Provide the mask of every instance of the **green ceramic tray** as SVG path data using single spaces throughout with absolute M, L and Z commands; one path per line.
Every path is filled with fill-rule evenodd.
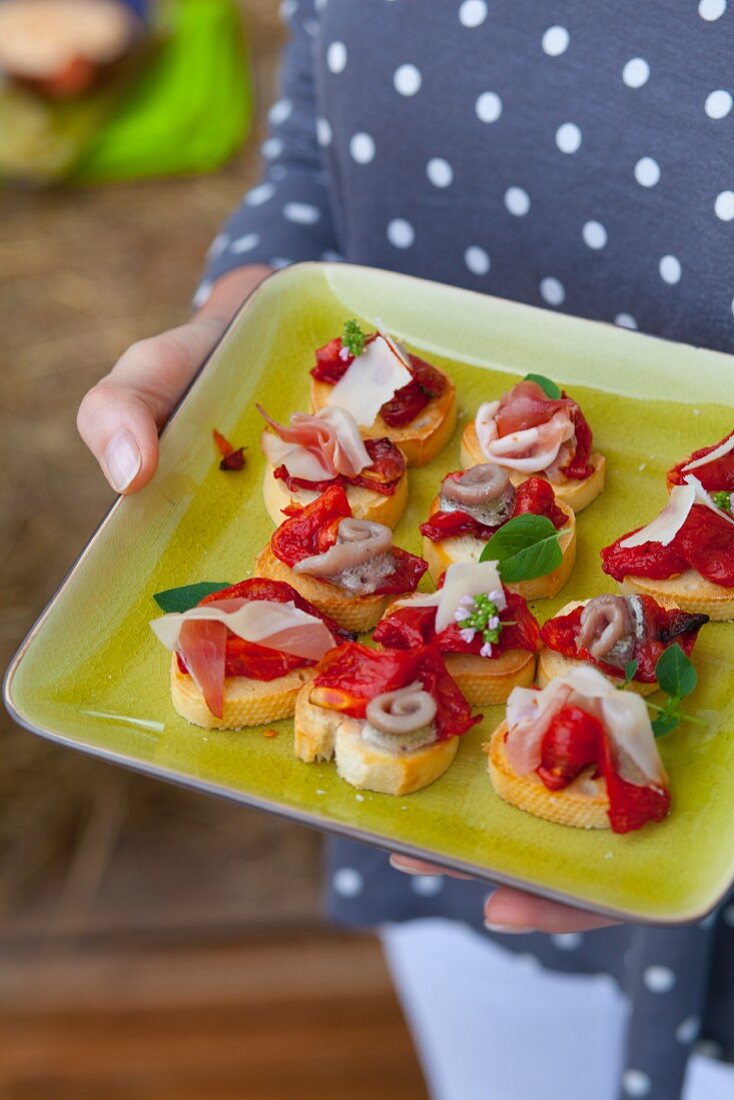
M 240 732 L 206 732 L 187 724 L 172 711 L 168 689 L 168 655 L 147 626 L 157 612 L 152 593 L 201 579 L 235 581 L 250 575 L 253 558 L 273 530 L 260 499 L 263 462 L 257 445 L 262 424 L 253 404 L 258 399 L 279 419 L 306 406 L 312 351 L 340 330 L 346 317 L 357 316 L 372 324 L 376 317 L 413 348 L 449 371 L 457 383 L 461 418 L 452 444 L 427 467 L 411 473 L 411 503 L 397 530 L 398 543 L 418 552 L 418 527 L 443 473 L 457 468 L 460 431 L 481 400 L 496 396 L 530 370 L 564 383 L 582 405 L 608 463 L 608 489 L 579 519 L 578 567 L 560 598 L 533 605 L 543 619 L 568 600 L 615 588 L 599 569 L 598 549 L 618 534 L 651 518 L 666 500 L 664 472 L 676 459 L 730 431 L 734 417 L 734 362 L 726 356 L 407 277 L 353 266 L 304 264 L 269 278 L 247 302 L 162 435 L 159 473 L 143 492 L 116 503 L 18 653 L 5 680 L 6 705 L 22 725 L 53 740 L 169 780 L 285 815 L 301 822 L 425 858 L 493 880 L 519 884 L 546 896 L 572 900 L 589 909 L 642 921 L 672 923 L 699 918 L 719 899 L 734 878 L 734 625 L 705 627 L 695 652 L 701 683 L 688 706 L 707 726 L 685 725 L 659 743 L 671 780 L 673 808 L 666 822 L 627 836 L 574 830 L 541 821 L 501 802 L 491 789 L 481 745 L 500 719 L 500 708 L 487 708 L 484 722 L 463 738 L 456 761 L 446 775 L 426 790 L 403 799 L 357 791 L 337 778 L 333 765 L 304 765 L 292 756 L 291 722 L 276 723 L 278 738 L 268 740 L 258 728 Z M 210 431 L 215 426 L 247 449 L 248 466 L 243 473 L 222 473 L 215 462 Z

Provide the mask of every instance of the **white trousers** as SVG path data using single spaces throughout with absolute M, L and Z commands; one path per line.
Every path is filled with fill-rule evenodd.
M 385 956 L 414 1039 L 432 1100 L 616 1100 L 622 1068 L 623 1044 L 628 1005 L 611 977 L 567 974 L 543 970 L 535 959 L 510 953 L 462 924 L 439 918 L 385 926 L 381 931 Z M 731 1100 L 734 1095 L 734 1067 L 695 1053 L 690 1058 L 683 1100 Z

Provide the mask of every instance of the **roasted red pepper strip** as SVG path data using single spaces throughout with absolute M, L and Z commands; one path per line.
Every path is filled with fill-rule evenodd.
M 593 440 L 591 429 L 579 406 L 574 402 L 571 408 L 571 415 L 575 430 L 576 445 L 572 460 L 565 466 L 560 468 L 567 478 L 574 480 L 583 480 L 592 475 L 593 469 L 589 461 L 591 455 Z
M 693 505 L 684 524 L 667 547 L 654 541 L 630 548 L 621 547 L 621 543 L 629 536 L 625 535 L 601 551 L 602 567 L 605 572 L 620 582 L 627 576 L 639 576 L 654 579 L 665 579 L 679 575 L 691 568 L 713 583 L 734 588 L 734 524 L 720 517 L 704 505 Z
M 412 422 L 433 398 L 440 396 L 446 388 L 446 379 L 442 372 L 414 355 L 408 354 L 409 367 L 414 379 L 395 393 L 392 399 L 381 407 L 380 415 L 388 426 L 398 428 Z M 335 338 L 316 351 L 316 365 L 310 372 L 315 380 L 334 385 L 340 380 L 354 360 L 353 354 L 341 359 L 342 338 Z M 373 332 L 366 339 L 366 344 L 374 340 L 378 334 Z
M 373 635 L 374 641 L 389 648 L 404 650 L 423 645 L 435 643 L 441 653 L 458 653 L 479 655 L 484 640 L 478 633 L 470 643 L 462 639 L 458 625 L 453 624 L 437 634 L 435 630 L 436 607 L 405 607 L 398 609 L 384 618 L 378 625 Z M 497 659 L 510 650 L 523 649 L 536 652 L 540 644 L 540 629 L 524 598 L 504 589 L 507 600 L 507 608 L 501 612 L 500 619 L 512 624 L 501 628 L 498 642 L 492 645 L 492 653 L 488 660 Z
M 213 437 L 216 445 L 222 457 L 219 466 L 220 469 L 226 471 L 243 469 L 245 465 L 244 447 L 235 449 L 231 443 L 217 430 L 213 429 Z
M 434 542 L 449 538 L 467 535 L 480 539 L 489 539 L 504 523 L 518 515 L 529 513 L 546 516 L 559 531 L 566 522 L 567 517 L 556 503 L 554 490 L 550 482 L 540 477 L 531 477 L 517 487 L 512 515 L 494 527 L 483 524 L 468 513 L 459 510 L 446 512 L 442 511 L 435 512 L 428 520 L 420 525 L 421 534 Z M 459 477 L 465 471 L 459 471 L 446 476 L 451 477 Z
M 642 638 L 636 637 L 634 651 L 631 658 L 638 662 L 634 680 L 644 683 L 655 683 L 655 667 L 660 656 L 675 641 L 688 657 L 692 653 L 700 628 L 709 620 L 707 615 L 692 615 L 680 610 L 668 610 L 662 607 L 651 597 L 639 596 L 643 609 L 644 620 L 646 629 Z M 595 658 L 584 648 L 578 648 L 576 644 L 583 608 L 579 607 L 565 615 L 559 615 L 546 621 L 539 632 L 544 645 L 568 658 L 587 661 L 599 668 L 608 675 L 622 679 L 625 674 L 624 669 Z
M 314 482 L 290 476 L 284 464 L 274 469 L 274 476 L 283 481 L 291 492 L 300 489 L 318 492 L 322 492 L 335 485 L 364 487 L 387 496 L 394 494 L 405 472 L 406 464 L 404 455 L 392 441 L 384 437 L 376 440 L 365 440 L 364 445 L 372 460 L 372 464 L 364 469 L 357 475 L 350 477 L 339 474 L 331 479 Z
M 377 695 L 404 687 L 418 680 L 437 702 L 436 728 L 438 741 L 462 734 L 481 720 L 481 716 L 472 717 L 470 706 L 447 671 L 441 655 L 433 645 L 405 651 L 372 649 L 359 643 L 349 643 L 330 651 L 319 663 L 309 700 L 319 706 L 340 711 L 355 718 L 364 718 L 367 703 Z
M 734 430 L 716 444 L 697 450 L 669 471 L 667 477 L 669 485 L 684 484 L 686 476 L 691 474 L 697 478 L 706 490 L 713 492 L 720 491 L 734 492 L 734 450 L 708 464 L 701 466 L 689 471 L 683 471 L 690 463 L 709 454 L 734 436 Z
M 593 765 L 605 780 L 610 804 L 609 811 L 610 824 L 615 833 L 622 834 L 639 829 L 649 821 L 660 821 L 668 814 L 671 796 L 667 790 L 651 786 L 640 786 L 625 781 L 615 770 L 611 740 L 600 721 L 577 706 L 568 706 L 561 709 L 553 718 L 543 739 L 541 750 L 541 764 L 536 772 L 549 790 L 556 791 L 564 789 L 587 767 Z

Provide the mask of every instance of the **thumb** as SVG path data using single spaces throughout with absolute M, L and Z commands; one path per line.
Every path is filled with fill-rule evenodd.
M 126 350 L 112 370 L 85 395 L 78 410 L 77 425 L 80 435 L 98 461 L 111 486 L 119 493 L 135 492 L 149 481 L 156 469 L 158 461 L 158 431 L 166 421 L 181 394 L 226 327 L 223 319 L 203 317 L 157 336 L 137 342 Z

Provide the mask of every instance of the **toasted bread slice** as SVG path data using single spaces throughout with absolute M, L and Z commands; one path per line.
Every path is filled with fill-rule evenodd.
M 254 575 L 275 580 L 285 581 L 322 612 L 332 618 L 347 630 L 363 633 L 372 629 L 383 615 L 389 602 L 394 599 L 394 595 L 375 595 L 357 596 L 349 593 L 330 583 L 308 575 L 295 573 L 292 568 L 275 556 L 269 543 L 256 558 Z
M 471 654 L 443 654 L 447 669 L 461 691 L 472 706 L 487 706 L 505 703 L 514 686 L 528 687 L 535 681 L 536 653 L 520 649 L 512 649 L 494 660 Z
M 392 528 L 397 524 L 405 509 L 408 497 L 408 479 L 406 471 L 398 483 L 395 492 L 391 495 L 382 494 L 370 489 L 358 486 L 346 486 L 346 494 L 354 517 L 381 523 Z M 263 486 L 264 501 L 267 512 L 276 525 L 280 525 L 284 519 L 284 509 L 292 505 L 306 506 L 316 500 L 321 492 L 302 489 L 289 490 L 284 481 L 273 476 L 273 467 L 266 465 Z
M 651 596 L 660 604 L 666 608 L 678 608 L 686 612 L 707 614 L 712 621 L 734 621 L 734 589 L 715 584 L 707 580 L 694 570 L 689 570 L 677 577 L 666 579 L 653 579 L 637 576 L 626 576 L 619 589 L 625 594 L 638 593 Z
M 311 685 L 307 684 L 299 694 L 294 715 L 294 749 L 297 756 L 306 763 L 335 759 L 338 775 L 354 787 L 392 795 L 405 795 L 424 788 L 441 776 L 451 764 L 458 750 L 459 738 L 455 737 L 403 753 L 390 753 L 366 743 L 361 737 L 362 721 L 313 704 L 310 700 Z
M 404 427 L 389 427 L 379 414 L 373 424 L 367 428 L 359 427 L 363 437 L 374 439 L 384 437 L 391 439 L 404 453 L 409 466 L 416 467 L 424 465 L 442 451 L 449 441 L 455 428 L 457 415 L 455 387 L 447 375 L 447 386 L 439 397 L 432 399 L 415 419 Z M 317 412 L 327 404 L 329 393 L 333 388 L 330 384 L 311 379 L 311 412 Z
M 522 596 L 527 600 L 553 597 L 563 588 L 569 578 L 575 562 L 577 541 L 575 513 L 567 503 L 559 500 L 558 505 L 566 517 L 565 530 L 559 541 L 563 557 L 560 565 L 547 575 L 529 580 L 507 584 L 509 590 Z M 478 562 L 487 540 L 478 539 L 470 535 L 465 535 L 434 542 L 424 536 L 422 555 L 429 565 L 428 573 L 436 584 L 451 562 Z M 433 515 L 441 507 L 438 495 L 431 504 L 429 515 Z
M 608 815 L 609 803 L 604 778 L 591 779 L 589 768 L 564 789 L 554 792 L 547 789 L 537 775 L 519 776 L 510 765 L 506 752 L 505 743 L 507 725 L 504 721 L 494 732 L 489 743 L 485 748 L 488 754 L 488 768 L 492 784 L 498 796 L 515 807 L 533 815 L 566 826 L 589 829 L 610 829 L 610 823 Z
M 294 670 L 286 675 L 270 681 L 262 681 L 245 677 L 228 677 L 225 681 L 223 715 L 221 719 L 212 714 L 207 706 L 200 688 L 191 676 L 180 672 L 175 653 L 172 658 L 170 680 L 173 706 L 179 715 L 191 723 L 207 729 L 237 730 L 247 726 L 256 726 L 292 716 L 299 691 L 314 675 L 313 666 Z
M 577 513 L 590 504 L 602 491 L 604 487 L 606 459 L 601 454 L 595 453 L 590 456 L 590 461 L 593 471 L 589 477 L 583 480 L 570 479 L 563 477 L 561 481 L 552 483 L 558 503 L 568 504 Z M 464 469 L 488 462 L 480 446 L 476 431 L 475 423 L 473 419 L 466 425 L 461 442 L 460 460 Z M 515 487 L 532 476 L 543 476 L 536 474 L 528 474 L 513 470 L 509 470 L 510 479 Z

